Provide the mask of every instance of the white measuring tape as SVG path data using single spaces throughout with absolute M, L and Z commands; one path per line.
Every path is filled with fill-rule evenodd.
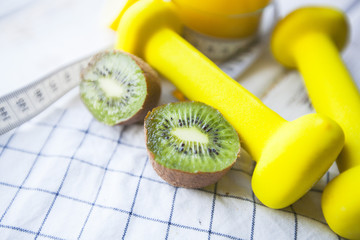
M 86 67 L 90 59 L 89 57 L 86 58 L 59 70 L 39 80 L 0 98 L 0 135 L 5 133 L 29 120 L 41 112 L 73 88 L 79 84 L 80 80 L 80 73 L 83 68 Z
M 197 32 L 186 27 L 184 27 L 183 32 L 183 37 L 190 43 L 205 55 L 209 58 L 214 61 L 222 61 L 230 58 L 247 48 L 256 40 L 256 36 L 246 38 L 238 39 L 225 39 L 208 36 Z

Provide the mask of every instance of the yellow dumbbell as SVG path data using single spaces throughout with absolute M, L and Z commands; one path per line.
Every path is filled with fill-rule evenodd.
M 325 189 L 322 198 L 322 207 L 324 215 L 330 227 L 341 236 L 354 239 L 360 239 L 360 94 L 348 71 L 342 61 L 339 52 L 345 45 L 348 33 L 348 26 L 346 18 L 342 12 L 333 8 L 315 7 L 308 7 L 294 11 L 278 23 L 274 30 L 271 45 L 273 53 L 277 60 L 289 67 L 297 67 L 302 75 L 313 105 L 316 111 L 327 115 L 339 123 L 345 134 L 345 145 L 337 161 L 339 169 L 342 173 L 328 184 Z
M 311 187 L 328 169 L 343 147 L 344 137 L 342 130 L 334 121 L 320 114 L 309 114 L 290 123 L 268 108 L 258 99 L 222 71 L 212 62 L 198 51 L 179 35 L 181 31 L 181 25 L 172 11 L 173 6 L 171 2 L 164 2 L 160 0 L 144 0 L 134 4 L 123 15 L 117 30 L 118 36 L 116 47 L 140 56 L 167 78 L 190 99 L 206 103 L 218 109 L 239 133 L 243 147 L 250 153 L 257 163 L 252 180 L 253 189 L 257 197 L 266 205 L 273 208 L 283 208 L 293 203 L 307 192 Z

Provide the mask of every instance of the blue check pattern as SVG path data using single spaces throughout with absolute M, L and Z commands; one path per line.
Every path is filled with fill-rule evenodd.
M 149 162 L 144 143 L 143 125 L 138 125 L 107 127 L 94 120 L 81 103 L 76 88 L 66 97 L 70 100 L 59 108 L 53 107 L 19 128 L 0 137 L 0 239 L 176 239 L 253 239 L 276 238 L 280 236 L 295 239 L 309 237 L 308 232 L 323 235 L 328 239 L 338 238 L 327 226 L 320 212 L 320 198 L 323 187 L 335 174 L 330 172 L 301 200 L 289 208 L 278 210 L 269 209 L 256 199 L 251 189 L 251 175 L 255 164 L 244 151 L 242 156 L 226 176 L 214 185 L 198 190 L 173 187 L 157 176 Z M 312 201 L 315 206 L 305 206 Z
M 277 210 L 267 208 L 256 198 L 251 188 L 251 177 L 255 164 L 245 151 L 228 174 L 217 183 L 202 189 L 187 189 L 174 187 L 168 184 L 156 175 L 149 162 L 144 143 L 143 125 L 139 124 L 109 127 L 97 122 L 83 106 L 78 96 L 78 89 L 74 89 L 67 95 L 62 103 L 48 109 L 36 118 L 16 129 L 0 137 L 0 239 L 169 239 L 341 239 L 328 228 L 321 212 L 321 194 L 326 184 L 338 173 L 331 168 L 318 183 L 303 197 L 288 208 Z M 358 30 L 354 35 L 354 41 L 344 55 L 346 61 L 355 79 L 359 79 L 359 61 L 353 61 L 359 51 L 356 39 L 360 39 Z M 345 8 L 353 25 L 360 23 L 360 12 L 359 1 L 355 1 Z

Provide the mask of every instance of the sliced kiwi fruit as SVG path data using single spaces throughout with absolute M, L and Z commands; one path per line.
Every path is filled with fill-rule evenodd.
M 176 103 L 171 103 L 157 107 L 147 114 L 144 123 L 147 149 L 154 169 L 160 177 L 174 186 L 190 188 L 199 188 L 207 186 L 216 182 L 229 170 L 235 162 L 240 152 L 240 143 L 238 134 L 220 112 L 212 107 L 200 102 L 178 102 Z
M 128 124 L 139 121 L 144 119 L 146 113 L 157 105 L 161 91 L 159 78 L 156 72 L 146 63 L 141 59 L 135 56 L 125 52 L 117 50 L 112 50 L 99 53 L 93 57 L 89 64 L 82 73 L 80 87 L 80 95 L 83 102 L 96 119 L 108 125 L 123 124 Z

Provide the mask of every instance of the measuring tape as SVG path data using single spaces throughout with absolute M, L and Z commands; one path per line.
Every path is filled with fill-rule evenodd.
M 19 126 L 37 115 L 80 83 L 80 74 L 83 68 L 87 66 L 90 60 L 90 56 L 75 63 L 69 65 L 39 80 L 0 98 L 0 135 L 5 133 Z M 263 48 L 261 43 L 256 43 L 245 48 L 233 57 L 224 62 L 218 64 L 219 67 L 232 78 L 236 78 L 257 59 Z M 186 38 L 192 41 L 197 41 L 200 45 L 198 46 L 208 46 L 204 49 L 209 49 L 210 43 L 214 52 L 220 52 L 225 46 L 222 44 L 216 44 L 212 39 L 209 43 L 209 40 L 205 45 L 203 37 L 197 38 L 198 35 L 190 35 L 188 32 Z M 228 45 L 228 47 L 232 47 L 234 45 Z
M 83 68 L 86 67 L 90 59 L 88 56 L 87 58 L 65 67 L 39 80 L 13 92 L 0 98 L 0 135 L 5 133 L 29 120 L 41 112 L 80 83 L 80 73 Z
M 214 61 L 223 61 L 228 59 L 235 55 L 237 55 L 242 51 L 250 46 L 256 39 L 255 35 L 250 37 L 238 39 L 226 39 L 208 36 L 195 31 L 189 28 L 185 27 L 183 29 L 183 37 L 201 52 L 209 58 Z

